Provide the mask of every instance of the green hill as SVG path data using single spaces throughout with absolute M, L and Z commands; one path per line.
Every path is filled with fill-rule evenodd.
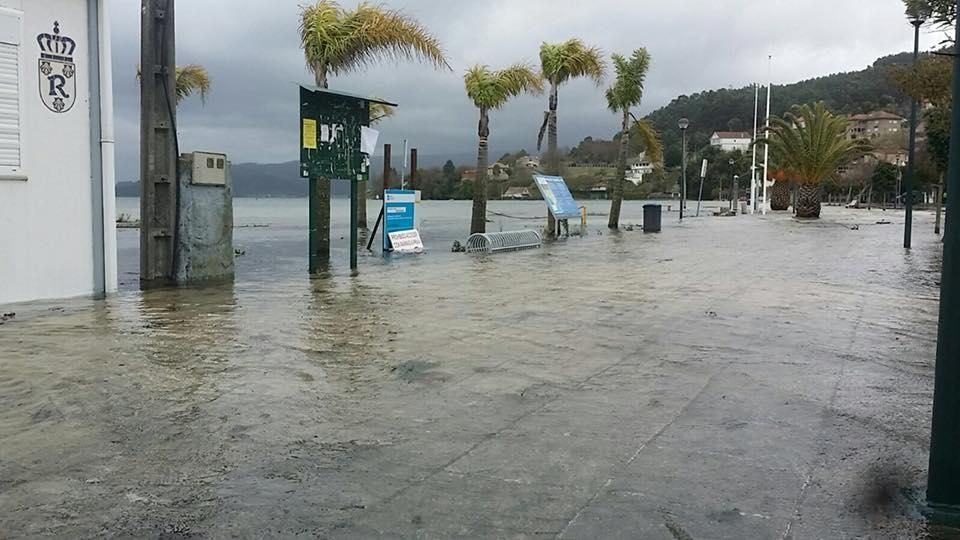
M 831 110 L 845 114 L 865 113 L 876 110 L 885 110 L 905 115 L 909 105 L 908 98 L 893 87 L 887 76 L 887 68 L 892 65 L 910 63 L 911 53 L 902 53 L 881 58 L 864 70 L 830 75 L 781 86 L 773 86 L 772 111 L 774 115 L 781 115 L 794 104 L 824 101 Z M 689 96 L 681 95 L 665 106 L 651 113 L 648 117 L 660 133 L 665 146 L 665 158 L 667 166 L 678 166 L 681 160 L 681 139 L 677 124 L 679 119 L 685 117 L 690 120 L 688 149 L 696 149 L 708 144 L 710 135 L 717 130 L 734 130 L 753 131 L 754 87 L 736 89 L 723 89 L 700 92 Z M 764 113 L 765 89 L 761 89 L 760 114 Z

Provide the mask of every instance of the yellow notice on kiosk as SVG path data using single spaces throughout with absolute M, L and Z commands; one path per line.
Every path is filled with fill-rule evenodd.
M 303 136 L 303 148 L 308 149 L 317 149 L 317 121 L 313 119 L 303 119 L 303 124 L 302 128 Z

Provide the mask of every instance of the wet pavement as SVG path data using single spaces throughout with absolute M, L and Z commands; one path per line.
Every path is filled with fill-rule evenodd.
M 360 276 L 337 273 L 309 281 L 297 271 L 240 275 L 235 286 L 125 293 L 109 299 L 16 306 L 17 318 L 0 326 L 0 538 L 58 537 L 227 538 L 291 537 L 370 538 L 528 537 L 692 539 L 951 538 L 949 532 L 929 530 L 908 500 L 925 482 L 936 334 L 940 249 L 929 213 L 917 213 L 913 252 L 901 250 L 902 213 L 827 209 L 820 223 L 798 222 L 785 215 L 687 220 L 680 226 L 667 214 L 661 235 L 592 233 L 527 252 L 478 257 L 440 252 L 382 263 L 366 257 Z

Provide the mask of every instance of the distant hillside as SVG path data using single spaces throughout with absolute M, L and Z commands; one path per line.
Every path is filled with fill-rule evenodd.
M 299 176 L 299 163 L 295 161 L 271 164 L 247 163 L 232 164 L 232 173 L 235 197 L 306 197 L 308 193 L 308 180 Z M 418 155 L 418 168 L 440 167 L 450 158 L 455 164 L 468 163 L 470 159 L 476 160 L 468 154 L 450 156 L 434 155 Z M 135 182 L 118 182 L 116 192 L 117 197 L 139 197 L 139 184 Z M 333 197 L 349 197 L 349 184 L 345 182 L 333 182 Z M 383 164 L 382 157 L 375 157 L 371 162 L 372 178 L 378 179 L 382 176 Z M 392 167 L 398 170 L 403 161 L 397 161 L 400 157 L 394 153 Z
M 875 110 L 884 110 L 905 114 L 909 103 L 906 97 L 895 89 L 886 75 L 888 66 L 910 62 L 911 56 L 908 52 L 881 58 L 865 70 L 830 75 L 781 86 L 774 86 L 772 96 L 772 113 L 781 116 L 791 105 L 824 101 L 831 110 L 844 114 L 863 113 Z M 718 130 L 736 130 L 753 131 L 754 90 L 751 86 L 738 89 L 725 89 L 705 91 L 688 96 L 682 94 L 666 106 L 647 115 L 662 136 L 665 147 L 665 157 L 668 166 L 678 165 L 681 160 L 681 142 L 677 122 L 686 116 L 690 121 L 688 148 L 696 149 L 706 145 L 711 134 Z M 764 113 L 765 90 L 761 90 L 761 114 Z

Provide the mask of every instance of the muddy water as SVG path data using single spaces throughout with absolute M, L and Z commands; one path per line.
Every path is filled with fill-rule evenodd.
M 828 209 L 821 223 L 798 223 L 786 216 L 666 220 L 663 234 L 591 232 L 532 252 L 473 258 L 443 250 L 448 232 L 437 235 L 430 253 L 416 258 L 365 258 L 356 278 L 338 270 L 312 281 L 301 274 L 303 229 L 295 223 L 237 230 L 238 247 L 245 246 L 235 285 L 124 293 L 104 301 L 74 301 L 16 307 L 17 318 L 0 329 L 0 537 L 378 537 L 537 536 L 670 538 L 677 530 L 694 538 L 753 538 L 927 535 L 926 526 L 900 505 L 883 506 L 872 497 L 878 462 L 894 472 L 898 489 L 923 487 L 936 327 L 939 251 L 929 215 L 919 214 L 914 252 L 900 250 L 898 215 Z M 122 264 L 129 270 L 136 261 L 122 236 Z

